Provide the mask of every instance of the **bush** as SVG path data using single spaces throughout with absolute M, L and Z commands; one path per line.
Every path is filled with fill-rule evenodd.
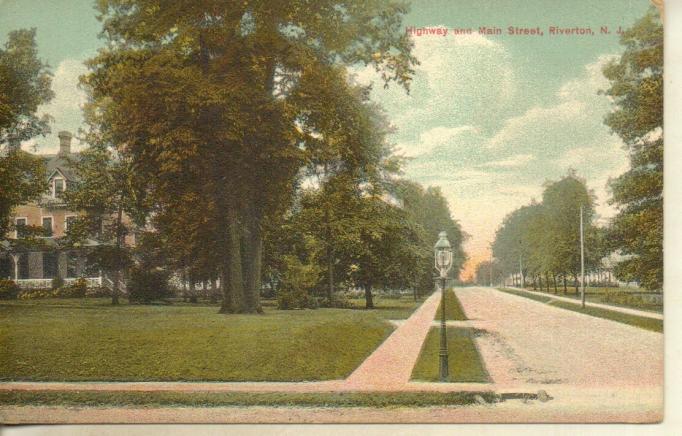
M 54 291 L 55 296 L 59 298 L 86 298 L 87 285 L 85 279 L 80 278 L 70 285 L 65 285 L 61 287 Z
M 20 293 L 20 289 L 18 285 L 14 281 L 5 279 L 0 279 L 0 299 L 5 300 L 16 299 Z
M 127 286 L 129 297 L 129 301 L 134 302 L 141 302 L 145 303 L 166 298 L 172 295 L 168 285 L 169 275 L 166 271 L 159 269 L 146 270 L 136 267 L 131 269 L 129 282 Z
M 92 288 L 88 288 L 87 287 L 85 296 L 88 298 L 109 297 L 111 296 L 111 292 L 108 288 L 104 287 L 94 287 Z
M 64 285 L 64 281 L 62 277 L 58 276 L 57 276 L 53 278 L 51 284 L 51 288 L 52 290 L 56 290 L 63 287 Z
M 34 299 L 49 298 L 53 298 L 57 296 L 58 290 L 44 289 L 32 289 L 30 290 L 24 290 L 20 292 L 18 298 L 22 300 Z
M 311 294 L 312 290 L 317 282 L 319 275 L 319 268 L 314 264 L 303 264 L 298 257 L 291 255 L 287 255 L 283 257 L 285 268 L 280 288 L 277 293 L 278 308 L 283 310 L 302 308 L 318 308 L 317 300 Z

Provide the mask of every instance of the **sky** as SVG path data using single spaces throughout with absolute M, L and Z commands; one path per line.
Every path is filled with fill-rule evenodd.
M 598 93 L 609 87 L 600 70 L 604 64 L 622 52 L 616 29 L 629 27 L 651 4 L 646 0 L 411 0 L 411 12 L 403 19 L 406 27 L 449 28 L 448 34 L 414 36 L 414 53 L 419 61 L 409 95 L 396 85 L 384 90 L 372 69 L 356 69 L 356 80 L 361 83 L 375 83 L 371 97 L 383 106 L 397 131 L 390 137 L 398 152 L 410 158 L 405 169 L 405 176 L 422 184 L 441 186 L 452 213 L 470 236 L 464 247 L 470 259 L 463 276 L 470 275 L 476 263 L 489 257 L 489 245 L 505 215 L 539 197 L 546 181 L 558 179 L 573 167 L 597 196 L 597 211 L 604 220 L 615 212 L 608 204 L 607 180 L 627 170 L 628 160 L 619 138 L 609 132 L 602 119 L 613 108 L 607 97 Z M 82 125 L 81 107 L 86 97 L 77 87 L 78 76 L 86 72 L 83 61 L 94 55 L 101 43 L 93 0 L 0 0 L 0 43 L 4 43 L 10 29 L 36 27 L 39 55 L 52 66 L 55 99 L 38 110 L 53 115 L 52 134 L 23 145 L 27 149 L 43 153 L 54 152 L 58 147 L 57 132 L 64 129 L 75 133 Z M 549 26 L 592 28 L 594 35 L 549 35 Z M 507 26 L 541 28 L 543 35 L 507 35 Z M 480 35 L 478 27 L 500 27 L 502 35 Z M 473 28 L 472 35 L 452 35 L 453 28 Z M 600 34 L 601 26 L 608 26 L 610 34 Z

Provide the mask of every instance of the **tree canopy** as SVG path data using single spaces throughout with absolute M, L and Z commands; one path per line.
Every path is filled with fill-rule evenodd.
M 630 158 L 630 169 L 610 182 L 612 193 L 612 203 L 618 206 L 619 212 L 612 222 L 610 237 L 613 249 L 619 250 L 627 258 L 616 266 L 615 273 L 622 280 L 639 282 L 643 287 L 653 290 L 661 289 L 663 285 L 663 76 L 663 28 L 657 11 L 652 9 L 621 36 L 621 44 L 626 46 L 622 56 L 605 67 L 603 71 L 612 86 L 604 93 L 613 99 L 615 110 L 606 116 L 605 122 L 624 142 Z
M 558 277 L 565 279 L 571 276 L 575 281 L 580 270 L 580 210 L 582 206 L 585 238 L 585 263 L 588 271 L 598 268 L 601 258 L 607 254 L 599 230 L 594 224 L 594 194 L 587 189 L 585 181 L 578 177 L 574 171 L 570 171 L 567 175 L 558 181 L 547 183 L 544 189 L 541 202 L 524 206 L 507 215 L 497 232 L 493 245 L 493 251 L 496 263 L 507 275 L 519 273 L 522 283 L 527 275 L 541 282 L 543 274 L 547 287 L 551 277 L 555 284 Z
M 359 64 L 372 65 L 381 73 L 386 85 L 394 82 L 408 89 L 414 62 L 410 40 L 401 29 L 401 19 L 408 10 L 404 4 L 387 0 L 361 1 L 249 1 L 233 3 L 211 0 L 167 4 L 159 0 L 102 0 L 98 4 L 106 46 L 89 63 L 91 71 L 83 82 L 91 97 L 91 133 L 98 135 L 98 141 L 116 146 L 129 157 L 153 202 L 154 219 L 169 226 L 179 217 L 178 199 L 194 199 L 204 213 L 184 214 L 181 219 L 196 219 L 188 229 L 203 226 L 215 243 L 214 259 L 218 260 L 224 294 L 222 312 L 255 312 L 260 310 L 259 295 L 263 253 L 263 231 L 269 221 L 278 219 L 289 207 L 304 168 L 328 163 L 372 172 L 378 169 L 383 147 L 366 96 L 368 90 L 349 84 L 345 67 Z
M 37 57 L 36 33 L 35 29 L 22 29 L 10 32 L 4 48 L 0 48 L 0 187 L 0 237 L 4 237 L 11 227 L 9 216 L 14 207 L 36 199 L 46 190 L 44 162 L 39 158 L 19 151 L 20 142 L 49 132 L 49 115 L 38 116 L 37 111 L 39 105 L 49 102 L 54 95 L 51 89 L 51 75 L 46 64 Z

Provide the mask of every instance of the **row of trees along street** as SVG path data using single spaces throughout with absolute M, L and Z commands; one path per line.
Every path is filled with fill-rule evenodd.
M 610 203 L 617 207 L 617 214 L 605 227 L 594 226 L 594 196 L 585 188 L 585 182 L 572 172 L 557 182 L 546 185 L 541 202 L 521 207 L 507 216 L 497 232 L 493 246 L 494 259 L 492 267 L 495 283 L 499 283 L 501 277 L 519 272 L 523 278 L 530 278 L 535 286 L 548 288 L 556 285 L 557 278 L 561 280 L 565 289 L 567 279 L 573 280 L 577 288 L 577 275 L 580 270 L 579 206 L 584 207 L 586 271 L 598 271 L 603 257 L 615 252 L 623 257 L 614 269 L 615 277 L 626 282 L 637 282 L 647 290 L 661 290 L 663 284 L 663 29 L 657 10 L 652 9 L 620 37 L 625 52 L 604 68 L 603 72 L 611 86 L 603 92 L 614 103 L 614 111 L 606 115 L 604 123 L 622 139 L 630 159 L 630 169 L 608 183 L 612 194 Z M 477 277 L 480 283 L 489 283 L 490 262 L 478 266 Z
M 70 209 L 86 212 L 70 226 L 63 247 L 77 246 L 87 239 L 100 243 L 89 257 L 112 276 L 114 305 L 125 276 L 146 290 L 146 299 L 161 297 L 168 277 L 180 274 L 187 298 L 197 300 L 196 282 L 219 292 L 222 313 L 260 313 L 261 289 L 276 295 L 282 308 L 311 306 L 320 303 L 333 305 L 339 288 L 363 287 L 367 307 L 373 307 L 373 288 L 433 289 L 431 248 L 439 231 L 446 230 L 455 250 L 455 276 L 465 260 L 461 245 L 464 236 L 438 188 L 426 189 L 400 178 L 402 160 L 394 155 L 386 137 L 392 128 L 379 107 L 368 101 L 369 88 L 355 85 L 348 68 L 371 65 L 380 73 L 384 86 L 401 86 L 408 92 L 415 62 L 410 39 L 400 27 L 407 7 L 387 0 L 347 2 L 341 7 L 323 1 L 311 9 L 306 1 L 254 1 L 230 4 L 206 0 L 166 4 L 155 0 L 111 0 L 97 4 L 105 44 L 87 64 L 89 71 L 80 81 L 89 98 L 84 110 L 87 127 L 81 137 L 89 146 L 72 165 L 79 178 L 63 195 Z M 28 192 L 3 205 L 1 221 L 7 225 L 10 207 L 37 198 L 36 192 Z M 3 141 L 23 125 L 19 117 L 2 120 Z M 45 124 L 19 138 L 25 140 L 48 131 Z M 135 232 L 137 245 L 132 250 L 124 241 Z M 51 96 L 46 94 L 28 111 L 30 115 Z M 45 77 L 31 37 L 32 57 Z M 44 82 L 31 84 L 37 91 Z

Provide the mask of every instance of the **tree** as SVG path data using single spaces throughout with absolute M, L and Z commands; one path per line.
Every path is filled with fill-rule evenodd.
M 474 279 L 476 284 L 483 286 L 494 286 L 503 282 L 504 280 L 504 271 L 501 265 L 496 261 L 492 261 L 492 268 L 490 261 L 483 261 L 476 265 Z
M 37 199 L 47 189 L 43 161 L 19 150 L 20 142 L 49 132 L 49 116 L 38 117 L 36 113 L 39 105 L 49 102 L 54 95 L 50 88 L 51 76 L 47 65 L 38 59 L 35 38 L 35 29 L 27 30 L 23 29 L 10 32 L 7 43 L 0 51 L 0 187 L 0 238 L 4 238 L 11 226 L 9 217 L 14 207 Z
M 407 87 L 415 60 L 410 54 L 411 42 L 401 28 L 401 19 L 407 10 L 404 4 L 383 0 L 369 2 L 328 0 L 311 4 L 306 1 L 250 1 L 232 4 L 213 0 L 168 3 L 157 0 L 113 0 L 98 2 L 108 46 L 90 62 L 91 72 L 84 82 L 92 98 L 92 105 L 103 115 L 97 127 L 112 144 L 122 145 L 149 187 L 157 215 L 172 215 L 172 199 L 192 192 L 203 203 L 215 205 L 215 215 L 203 217 L 215 230 L 224 296 L 221 313 L 260 311 L 259 295 L 263 255 L 263 230 L 269 220 L 288 209 L 301 168 L 333 142 L 319 139 L 319 132 L 325 133 L 325 113 L 337 108 L 337 120 L 345 120 L 350 133 L 364 127 L 357 90 L 348 85 L 345 66 L 369 63 L 381 71 L 385 84 L 394 81 Z M 333 144 L 337 154 L 352 159 L 363 154 L 364 141 L 345 141 Z
M 83 212 L 68 229 L 66 243 L 72 246 L 80 246 L 87 238 L 97 242 L 97 246 L 92 249 L 89 262 L 112 274 L 112 304 L 119 304 L 120 289 L 124 271 L 132 262 L 130 249 L 126 244 L 125 239 L 134 225 L 130 218 L 140 220 L 139 197 L 135 189 L 135 175 L 127 161 L 108 146 L 98 141 L 91 135 L 92 142 L 90 147 L 81 153 L 78 159 L 71 162 L 71 166 L 77 177 L 64 193 L 64 199 L 70 209 Z
M 580 268 L 580 211 L 582 206 L 585 242 L 585 265 L 587 270 L 594 270 L 603 256 L 595 242 L 595 228 L 593 224 L 594 212 L 594 194 L 587 189 L 585 180 L 578 178 L 574 170 L 569 170 L 568 175 L 556 182 L 549 184 L 543 192 L 542 203 L 546 219 L 545 233 L 546 239 L 545 245 L 550 255 L 546 257 L 545 264 L 546 279 L 549 287 L 549 281 L 550 273 L 553 280 L 556 292 L 556 277 L 559 273 L 564 276 L 570 274 L 577 278 Z
M 652 9 L 621 36 L 621 44 L 625 46 L 625 50 L 619 59 L 608 64 L 602 71 L 612 86 L 604 93 L 613 99 L 615 110 L 606 116 L 605 123 L 623 140 L 630 159 L 630 170 L 609 182 L 613 195 L 611 200 L 620 210 L 611 225 L 610 238 L 614 241 L 613 248 L 620 250 L 627 258 L 615 267 L 615 275 L 625 281 L 636 281 L 649 290 L 660 290 L 663 285 L 663 118 L 663 28 L 656 10 Z
M 585 264 L 588 271 L 598 268 L 601 259 L 606 254 L 600 231 L 593 225 L 594 207 L 594 194 L 588 190 L 584 180 L 578 177 L 574 171 L 570 170 L 567 175 L 558 181 L 547 183 L 543 192 L 541 203 L 534 203 L 520 208 L 507 215 L 497 232 L 493 246 L 493 254 L 506 274 L 520 274 L 520 286 L 525 284 L 525 276 L 530 275 L 533 279 L 534 286 L 543 286 L 543 281 L 548 290 L 553 283 L 555 292 L 558 292 L 558 279 L 563 279 L 565 291 L 567 277 L 572 276 L 575 281 L 577 290 L 577 279 L 580 268 L 580 209 L 583 209 L 584 234 L 585 238 Z
M 453 266 L 449 272 L 452 277 L 457 278 L 466 260 L 466 256 L 462 245 L 467 236 L 462 230 L 460 224 L 453 219 L 447 201 L 439 188 L 431 186 L 425 189 L 416 183 L 404 180 L 396 181 L 393 190 L 396 196 L 401 200 L 403 208 L 408 214 L 411 220 L 417 224 L 419 233 L 418 255 L 421 260 L 416 271 L 418 276 L 414 285 L 416 289 L 433 289 L 434 268 L 433 263 L 433 247 L 440 231 L 446 231 L 453 250 Z

